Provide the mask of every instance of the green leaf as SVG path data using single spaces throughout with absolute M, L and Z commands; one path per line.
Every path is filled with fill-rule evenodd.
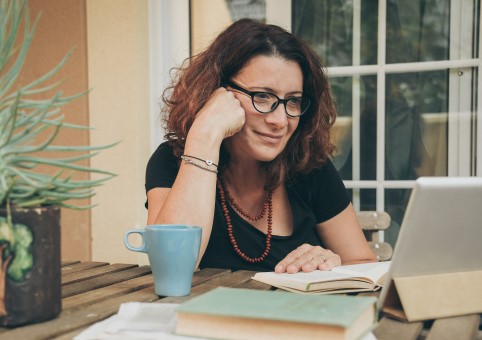
M 25 278 L 25 274 L 32 269 L 33 265 L 33 257 L 31 253 L 31 245 L 33 241 L 33 236 L 31 230 L 26 226 L 22 224 L 14 224 L 13 228 L 14 232 L 15 241 L 15 245 L 12 250 L 14 257 L 8 269 L 8 276 L 12 279 L 18 282 L 22 282 Z
M 11 246 L 14 242 L 15 237 L 13 229 L 8 223 L 6 218 L 2 217 L 0 217 L 0 243 L 8 242 L 7 243 Z
M 77 146 L 53 145 L 60 130 L 67 128 L 71 129 L 90 130 L 91 127 L 64 122 L 63 106 L 84 95 L 90 91 L 65 96 L 61 91 L 62 81 L 53 81 L 52 77 L 64 66 L 72 53 L 72 49 L 57 65 L 25 86 L 18 81 L 40 17 L 30 22 L 27 0 L 0 0 L 0 206 L 12 203 L 18 206 L 29 207 L 54 204 L 66 207 L 71 207 L 65 202 L 71 199 L 82 199 L 92 197 L 95 193 L 93 189 L 116 175 L 111 172 L 80 164 L 80 161 L 87 160 L 97 155 L 99 151 L 113 147 L 118 143 L 102 146 Z M 75 180 L 77 172 L 101 174 L 100 178 L 93 180 Z M 60 157 L 56 154 L 45 154 L 52 151 L 73 153 Z M 44 168 L 51 169 L 57 174 L 52 175 L 44 173 Z M 92 206 L 74 206 L 78 209 L 84 209 Z M 47 94 L 57 89 L 54 95 Z
M 68 163 L 61 160 L 57 160 L 37 157 L 23 156 L 16 156 L 12 158 L 12 163 L 30 163 L 39 164 L 50 165 L 58 167 L 62 169 L 70 169 L 85 172 L 90 172 L 103 174 L 108 175 L 115 175 L 107 171 L 102 170 Z

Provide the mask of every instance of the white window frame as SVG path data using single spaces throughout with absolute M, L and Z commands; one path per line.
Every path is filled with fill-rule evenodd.
M 160 115 L 161 96 L 164 90 L 171 82 L 170 72 L 172 68 L 180 66 L 183 62 L 190 54 L 190 21 L 189 0 L 148 0 L 149 51 L 150 103 L 151 145 L 151 154 L 164 139 L 164 131 L 161 124 Z

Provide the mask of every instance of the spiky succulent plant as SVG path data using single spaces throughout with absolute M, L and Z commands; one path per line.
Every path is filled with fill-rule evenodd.
M 30 207 L 44 205 L 56 205 L 73 208 L 89 208 L 89 205 L 78 206 L 66 202 L 72 199 L 85 199 L 94 195 L 94 188 L 102 184 L 114 175 L 108 172 L 81 165 L 77 162 L 93 157 L 101 150 L 113 146 L 61 146 L 52 144 L 59 131 L 64 128 L 79 129 L 89 129 L 89 127 L 65 123 L 61 107 L 84 94 L 64 97 L 60 91 L 53 95 L 46 95 L 59 87 L 59 83 L 49 84 L 49 80 L 67 61 L 68 55 L 51 71 L 30 83 L 19 87 L 17 81 L 31 43 L 37 21 L 31 26 L 26 0 L 1 0 L 0 7 L 0 207 L 14 205 L 20 207 Z M 72 178 L 76 172 L 95 173 L 100 174 L 97 179 L 81 180 Z M 64 152 L 77 155 L 52 158 L 52 150 L 57 154 Z M 40 170 L 46 166 L 55 169 L 52 175 Z

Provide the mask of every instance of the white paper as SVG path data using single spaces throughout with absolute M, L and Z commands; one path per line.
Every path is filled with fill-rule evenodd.
M 180 304 L 130 302 L 121 304 L 117 314 L 107 319 L 93 325 L 75 337 L 74 340 L 118 339 L 143 339 L 188 340 L 197 339 L 192 337 L 187 337 L 174 334 L 176 322 L 176 317 L 175 310 Z

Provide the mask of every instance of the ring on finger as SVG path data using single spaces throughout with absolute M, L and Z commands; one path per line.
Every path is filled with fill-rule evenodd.
M 319 254 L 315 256 L 310 260 L 310 262 L 317 258 L 318 257 L 319 257 L 324 261 L 322 262 L 326 262 L 327 258 L 322 254 Z

